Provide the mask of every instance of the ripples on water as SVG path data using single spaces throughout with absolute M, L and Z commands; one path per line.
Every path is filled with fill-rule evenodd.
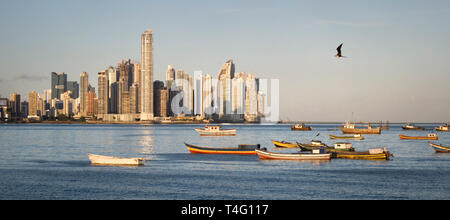
M 328 138 L 328 134 L 341 135 L 339 131 L 328 131 L 338 125 L 313 125 L 313 131 L 290 131 L 289 125 L 224 125 L 224 128 L 233 127 L 237 128 L 237 137 L 201 137 L 192 129 L 201 125 L 45 125 L 39 124 L 27 125 L 0 125 L 0 199 L 7 199 L 450 199 L 450 154 L 437 154 L 428 146 L 427 141 L 413 140 L 400 140 L 397 134 L 424 135 L 428 131 L 403 131 L 399 125 L 391 125 L 391 129 L 383 131 L 381 135 L 365 135 L 366 141 L 350 141 L 357 150 L 366 150 L 372 147 L 386 147 L 396 156 L 390 161 L 375 161 L 335 159 L 323 162 L 315 161 L 281 161 L 259 160 L 257 156 L 227 155 L 211 155 L 189 154 L 183 143 L 186 142 L 201 146 L 219 147 L 232 146 L 239 144 L 260 144 L 270 150 L 273 146 L 270 139 L 305 142 L 313 138 L 321 140 L 330 145 L 334 142 Z M 86 153 L 126 157 L 143 157 L 147 159 L 145 166 L 137 167 L 109 166 L 91 166 Z M 450 133 L 438 133 L 440 143 L 450 146 Z M 438 125 L 424 125 L 430 128 Z M 284 151 L 296 151 L 291 149 Z

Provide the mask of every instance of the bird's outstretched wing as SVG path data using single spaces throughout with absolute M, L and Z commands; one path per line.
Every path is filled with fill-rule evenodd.
M 341 48 L 343 44 L 343 43 L 339 45 L 336 50 L 338 51 L 338 54 L 341 54 Z

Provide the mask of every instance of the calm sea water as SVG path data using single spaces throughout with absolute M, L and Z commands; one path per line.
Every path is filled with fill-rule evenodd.
M 366 150 L 373 147 L 386 147 L 396 156 L 390 161 L 375 161 L 335 159 L 325 162 L 278 161 L 259 160 L 257 156 L 227 155 L 204 155 L 190 154 L 182 142 L 213 147 L 234 146 L 238 144 L 259 144 L 272 150 L 271 139 L 306 142 L 313 138 L 321 140 L 330 145 L 334 142 L 328 138 L 328 134 L 341 135 L 340 131 L 328 131 L 338 125 L 313 125 L 313 131 L 290 131 L 288 125 L 224 125 L 224 128 L 237 128 L 237 135 L 233 137 L 201 137 L 192 129 L 201 125 L 53 125 L 32 124 L 13 125 L 0 125 L 0 199 L 184 199 L 262 199 L 266 200 L 293 199 L 450 199 L 450 154 L 436 154 L 425 141 L 415 140 L 399 140 L 398 134 L 415 135 L 426 135 L 427 131 L 403 131 L 399 125 L 391 125 L 391 129 L 383 131 L 381 135 L 366 135 L 366 141 L 350 141 L 357 150 Z M 90 165 L 87 153 L 125 157 L 146 157 L 146 165 L 141 167 L 97 166 Z M 440 132 L 438 142 L 450 146 L 450 133 Z M 426 124 L 427 129 L 438 126 Z

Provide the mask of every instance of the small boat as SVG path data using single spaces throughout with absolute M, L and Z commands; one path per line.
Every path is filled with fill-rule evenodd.
M 217 126 L 205 125 L 205 126 L 203 129 L 199 128 L 194 128 L 194 130 L 198 132 L 201 136 L 235 136 L 236 134 L 236 129 L 221 129 L 221 126 Z
M 297 124 L 289 126 L 291 127 L 291 130 L 301 130 L 299 131 L 311 130 L 311 126 L 307 126 L 303 123 L 299 124 Z
M 259 149 L 255 150 L 260 159 L 265 159 L 286 160 L 330 160 L 331 158 L 331 154 L 329 153 L 324 153 L 324 151 L 319 151 L 311 153 L 282 153 L 270 152 L 265 149 Z
M 189 151 L 193 154 L 229 154 L 250 155 L 254 155 L 256 154 L 255 150 L 260 148 L 260 144 L 254 145 L 246 145 L 242 144 L 237 147 L 232 147 L 216 148 L 202 147 L 184 143 Z
M 274 147 L 283 148 L 298 148 L 298 145 L 297 144 L 289 143 L 291 142 L 281 141 L 282 142 L 278 141 L 272 140 L 272 143 L 276 146 Z
M 385 149 L 387 148 L 371 148 L 373 149 L 369 149 L 369 151 L 365 152 L 347 152 L 343 151 L 337 152 L 333 152 L 333 158 L 349 159 L 370 160 L 389 160 L 391 156 L 392 158 L 394 154 L 389 154 L 391 153 Z
M 423 130 L 426 129 L 422 126 L 415 126 L 414 124 L 408 123 L 407 124 L 407 125 L 402 126 L 402 129 L 407 130 Z
M 88 154 L 88 156 L 92 164 L 105 165 L 144 165 L 145 159 L 143 158 L 122 158 L 118 157 L 106 156 L 92 154 Z
M 449 126 L 450 128 L 450 123 L 446 123 L 448 124 L 439 125 L 441 126 L 435 128 L 437 132 L 438 131 L 450 131 Z
M 320 149 L 320 148 L 324 149 L 328 152 L 333 152 L 348 151 L 352 151 L 356 150 L 352 147 L 351 143 L 339 142 L 334 144 L 334 147 L 328 146 L 323 143 L 319 141 L 313 141 L 312 139 L 311 144 L 305 144 L 297 142 L 298 147 L 303 151 L 311 151 L 315 149 Z
M 367 128 L 355 128 L 355 125 L 347 121 L 344 125 L 345 126 L 339 126 L 339 128 L 343 133 L 344 134 L 381 134 L 381 127 L 373 128 L 368 123 Z
M 364 137 L 360 134 L 353 134 L 355 135 L 347 136 L 341 136 L 329 135 L 330 139 L 344 139 L 359 140 L 364 140 Z
M 408 136 L 401 134 L 399 134 L 400 139 L 406 139 L 423 140 L 438 140 L 438 137 L 436 133 L 431 133 L 427 134 L 427 136 Z
M 435 144 L 431 142 L 428 142 L 431 147 L 437 152 L 435 153 L 449 153 L 450 151 L 450 147 L 444 146 L 439 144 Z

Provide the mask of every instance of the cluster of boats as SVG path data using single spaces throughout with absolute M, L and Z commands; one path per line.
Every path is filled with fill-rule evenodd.
M 287 153 L 273 152 L 269 151 L 265 148 L 261 148 L 260 144 L 253 145 L 245 144 L 241 144 L 236 147 L 227 147 L 221 148 L 203 147 L 190 144 L 184 143 L 190 153 L 197 154 L 227 154 L 250 155 L 258 155 L 260 159 L 291 160 L 330 160 L 331 158 L 352 159 L 379 160 L 389 160 L 393 155 L 384 147 L 372 148 L 367 151 L 355 151 L 351 143 L 345 142 L 338 142 L 333 144 L 333 146 L 329 146 L 322 142 L 317 140 L 311 140 L 310 143 L 294 143 L 283 141 L 271 140 L 276 149 L 289 148 L 297 148 L 301 151 L 294 153 Z M 363 134 L 381 134 L 381 127 L 373 128 L 368 123 L 367 128 L 359 128 L 347 121 L 344 125 L 339 127 L 343 134 L 352 134 L 341 136 L 333 135 L 329 134 L 329 138 L 335 140 L 364 140 Z M 144 165 L 146 159 L 142 158 L 126 158 L 89 154 L 87 154 L 92 164 L 103 165 Z M 201 136 L 236 136 L 236 129 L 222 129 L 221 126 L 207 125 L 203 128 L 194 128 Z M 430 133 L 425 136 L 410 136 L 399 134 L 400 139 L 419 140 L 438 140 L 437 133 Z M 429 145 L 437 152 L 441 152 L 450 153 L 450 147 L 434 143 L 428 141 Z M 291 130 L 309 131 L 312 127 L 301 124 L 291 125 Z M 424 130 L 426 128 L 409 123 L 401 128 L 407 130 Z M 438 131 L 449 131 L 450 123 L 434 128 Z

